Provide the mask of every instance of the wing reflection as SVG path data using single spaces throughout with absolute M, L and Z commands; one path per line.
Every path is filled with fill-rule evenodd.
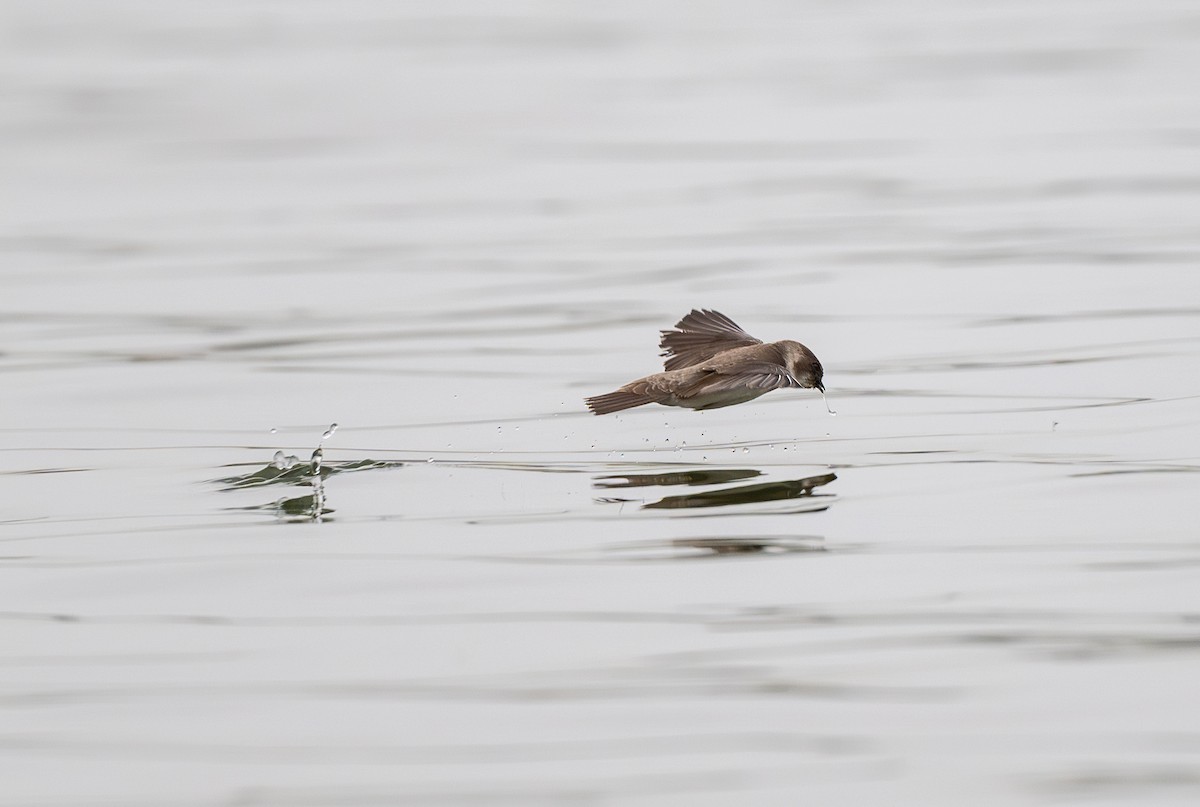
M 670 547 L 677 549 L 677 558 L 704 558 L 724 555 L 747 554 L 773 554 L 815 552 L 826 552 L 822 536 L 714 536 L 710 537 L 681 538 L 670 541 Z
M 693 486 L 731 482 L 761 476 L 763 472 L 755 469 L 699 469 L 689 471 L 652 474 L 628 474 L 599 477 L 594 481 L 595 487 L 606 488 L 618 488 L 656 486 L 671 486 L 678 485 Z
M 814 489 L 828 484 L 837 478 L 836 474 L 830 473 L 794 480 L 786 480 L 730 487 L 700 492 L 666 497 L 658 501 L 644 504 L 642 509 L 705 508 L 731 505 L 770 502 L 811 496 Z

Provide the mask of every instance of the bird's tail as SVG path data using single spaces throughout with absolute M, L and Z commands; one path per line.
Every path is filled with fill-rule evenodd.
M 648 396 L 621 390 L 605 394 L 587 398 L 585 402 L 588 408 L 596 415 L 603 415 L 651 403 L 654 399 Z

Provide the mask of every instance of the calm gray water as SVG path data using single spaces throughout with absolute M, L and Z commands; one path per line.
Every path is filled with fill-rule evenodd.
M 0 23 L 0 804 L 24 807 L 385 807 L 391 805 L 1192 805 L 1200 801 L 1200 92 L 1200 7 L 1186 2 L 831 3 L 111 2 L 8 0 Z M 833 418 L 813 392 L 781 391 L 742 406 L 700 413 L 654 406 L 596 419 L 581 400 L 658 369 L 657 334 L 693 307 L 719 308 L 762 339 L 800 339 L 824 360 Z M 279 451 L 305 463 L 323 439 L 324 478 L 270 466 Z

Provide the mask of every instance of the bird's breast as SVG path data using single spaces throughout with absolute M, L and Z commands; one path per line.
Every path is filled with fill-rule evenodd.
M 679 398 L 673 395 L 669 405 L 679 406 L 699 410 L 712 409 L 735 405 L 755 399 L 769 391 L 762 389 L 741 388 L 734 390 L 724 390 L 716 392 L 701 392 L 686 398 Z

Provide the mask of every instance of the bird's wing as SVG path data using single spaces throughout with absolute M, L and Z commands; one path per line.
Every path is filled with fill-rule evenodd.
M 765 391 L 790 387 L 800 387 L 801 383 L 782 366 L 769 362 L 741 362 L 736 367 L 724 368 L 702 368 L 708 371 L 687 389 L 678 393 L 680 397 L 686 398 L 701 394 L 707 394 L 748 389 L 757 389 Z
M 724 351 L 735 348 L 763 343 L 743 331 L 737 324 L 721 313 L 710 310 L 693 310 L 676 324 L 673 330 L 662 331 L 660 346 L 663 350 L 664 364 L 667 371 L 693 366 L 703 362 Z

